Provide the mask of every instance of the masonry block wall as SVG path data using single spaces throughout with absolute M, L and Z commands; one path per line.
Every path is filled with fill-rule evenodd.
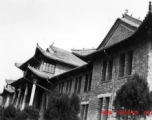
M 74 75 L 70 76 L 65 79 L 61 80 L 61 78 L 60 77 L 61 82 L 57 84 L 57 88 L 59 88 L 60 92 L 69 93 L 77 93 L 81 100 L 81 112 L 80 114 L 82 118 L 83 116 L 82 120 L 110 120 L 110 116 L 105 116 L 101 114 L 101 111 L 106 110 L 111 110 L 112 101 L 111 94 L 112 96 L 113 85 L 113 81 L 115 81 L 115 93 L 121 86 L 123 84 L 127 81 L 127 79 L 131 77 L 132 74 L 137 73 L 144 77 L 148 78 L 148 74 L 150 74 L 152 71 L 151 67 L 148 66 L 152 63 L 147 61 L 152 60 L 151 56 L 152 52 L 152 48 L 149 44 L 151 43 L 145 38 L 140 38 L 140 39 L 131 44 L 125 45 L 127 46 L 122 46 L 119 48 L 112 50 L 112 52 L 108 52 L 108 55 L 112 58 L 112 63 L 106 55 L 104 55 L 96 57 L 93 61 L 93 69 L 87 71 L 87 70 L 79 72 Z M 86 81 L 86 75 L 91 72 L 92 76 L 91 89 L 87 91 L 85 91 Z M 72 83 L 70 91 L 67 91 L 68 82 L 69 80 L 73 82 Z M 76 83 L 78 88 L 80 84 L 80 91 L 75 91 L 76 87 Z M 81 84 L 77 83 L 78 79 L 81 75 Z M 148 69 L 150 71 L 147 75 L 147 73 Z M 116 117 L 113 114 L 112 118 Z
M 99 104 L 100 98 L 99 100 L 98 95 L 102 94 L 104 95 L 112 92 L 112 81 L 115 80 L 115 91 L 120 88 L 120 87 L 133 73 L 137 73 L 145 77 L 147 77 L 148 63 L 148 59 L 150 59 L 151 58 L 147 56 L 149 55 L 150 56 L 148 47 L 149 43 L 146 39 L 143 38 L 137 42 L 132 44 L 125 47 L 119 48 L 119 52 L 118 50 L 116 50 L 109 54 L 110 57 L 113 58 L 112 78 L 111 80 L 106 80 L 106 76 L 104 79 L 105 79 L 103 82 L 103 72 L 105 72 L 106 71 L 102 71 L 104 66 L 103 64 L 104 60 L 106 60 L 108 61 L 106 56 L 99 56 L 99 57 L 95 59 L 93 69 L 91 91 L 92 94 L 90 94 L 89 103 L 89 107 L 87 120 L 100 120 L 102 117 L 101 113 L 99 111 L 100 106 L 98 106 Z M 128 51 L 132 51 L 133 52 L 132 57 L 132 67 L 131 74 L 129 75 L 127 66 L 128 64 L 127 59 L 131 59 L 128 57 L 127 58 Z M 121 72 L 123 71 L 119 69 L 121 68 L 122 69 L 120 65 L 122 65 L 120 59 L 121 54 L 125 54 L 124 63 L 123 67 L 124 71 L 123 75 L 119 76 L 119 72 Z M 111 100 L 109 104 L 109 105 L 112 104 Z M 104 118 L 104 120 L 106 120 L 109 118 Z M 107 74 L 107 69 L 106 72 Z

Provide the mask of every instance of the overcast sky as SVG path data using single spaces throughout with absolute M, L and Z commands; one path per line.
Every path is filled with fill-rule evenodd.
M 125 13 L 125 10 L 128 9 L 128 14 L 136 18 L 143 20 L 148 11 L 149 0 L 0 0 L 0 53 L 1 57 L 0 62 L 0 90 L 1 92 L 5 84 L 5 79 L 11 79 L 16 80 L 22 77 L 22 71 L 15 67 L 14 63 L 17 62 L 21 63 L 24 62 L 34 55 L 37 42 L 45 50 L 54 40 L 54 45 L 61 48 L 69 51 L 73 48 L 77 49 L 88 48 L 95 48 L 99 45 L 114 23 L 118 17 L 122 17 L 122 14 Z

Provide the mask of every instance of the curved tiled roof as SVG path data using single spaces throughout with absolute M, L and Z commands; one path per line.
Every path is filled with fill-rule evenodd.
M 30 66 L 28 66 L 28 69 L 32 71 L 36 76 L 46 79 L 50 79 L 53 75 L 49 73 L 43 72 L 34 68 Z
M 6 87 L 3 89 L 10 93 L 13 93 L 15 91 L 10 87 Z
M 72 53 L 77 56 L 80 56 L 87 55 L 97 50 L 95 49 L 72 49 Z
M 21 67 L 23 63 L 15 63 L 15 66 L 19 68 L 20 67 Z
M 68 64 L 75 66 L 80 66 L 86 64 L 86 62 L 85 62 L 76 56 L 72 54 L 72 53 L 62 49 L 58 48 L 54 46 L 50 46 L 48 49 L 48 51 L 43 50 L 41 47 L 37 46 L 37 47 L 41 52 L 42 54 L 48 58 L 58 61 Z M 53 50 L 53 54 L 52 52 Z
M 15 81 L 13 80 L 6 79 L 5 82 L 8 84 L 10 84 Z

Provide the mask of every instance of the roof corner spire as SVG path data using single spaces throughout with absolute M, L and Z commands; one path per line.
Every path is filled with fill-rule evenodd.
M 151 4 L 151 0 L 149 3 L 149 12 L 151 12 L 151 8 L 152 8 Z

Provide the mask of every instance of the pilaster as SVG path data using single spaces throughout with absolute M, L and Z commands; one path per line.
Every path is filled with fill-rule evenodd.
M 29 105 L 32 106 L 33 104 L 35 93 L 37 80 L 35 78 L 34 80 L 31 93 Z
M 26 84 L 24 95 L 22 104 L 21 109 L 22 111 L 24 109 L 26 102 L 27 95 L 28 93 L 28 85 Z
M 15 89 L 12 101 L 12 104 L 14 104 L 16 96 L 16 91 Z
M 17 108 L 19 103 L 19 101 L 21 94 L 21 88 L 20 86 L 19 91 L 16 103 L 15 107 Z

